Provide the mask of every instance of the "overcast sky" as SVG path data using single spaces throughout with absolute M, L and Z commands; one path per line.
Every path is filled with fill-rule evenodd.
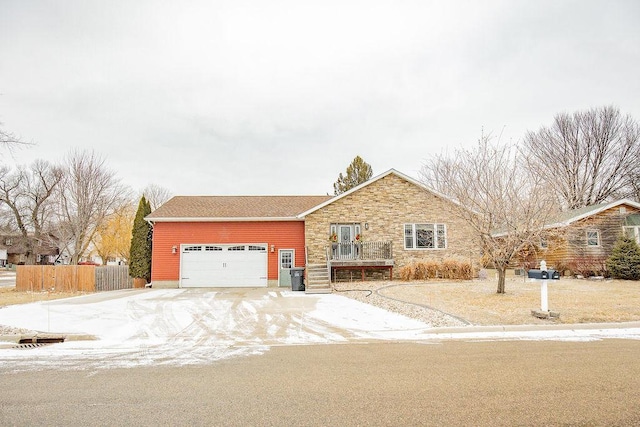
M 392 167 L 415 178 L 424 161 L 433 153 L 475 144 L 483 128 L 506 141 L 518 142 L 526 132 L 551 123 L 555 114 L 613 104 L 640 121 L 640 1 L 626 1 L 327 1 L 140 1 L 60 1 L 0 0 L 0 119 L 4 129 L 38 145 L 14 154 L 1 153 L 0 163 L 25 165 L 38 158 L 59 162 L 72 148 L 88 148 L 102 155 L 124 183 L 139 191 L 150 182 L 167 188 L 177 195 L 325 194 L 356 155 L 363 157 L 378 175 Z

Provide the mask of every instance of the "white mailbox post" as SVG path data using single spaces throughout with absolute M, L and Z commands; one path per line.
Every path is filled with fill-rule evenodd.
M 541 289 L 541 312 L 548 312 L 548 280 L 547 282 L 548 277 L 548 273 L 546 263 L 543 259 L 540 264 L 540 270 L 547 273 L 544 277 L 547 277 L 542 280 Z
M 553 313 L 549 311 L 548 302 L 548 279 L 558 280 L 560 275 L 558 271 L 547 268 L 546 261 L 542 260 L 540 263 L 540 269 L 532 269 L 528 271 L 528 275 L 529 279 L 540 280 L 541 282 L 541 296 L 540 311 L 533 310 L 532 314 L 537 317 L 544 318 L 558 317 L 559 313 Z

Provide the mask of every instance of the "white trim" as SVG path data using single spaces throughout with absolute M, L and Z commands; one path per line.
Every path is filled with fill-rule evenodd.
M 439 197 L 458 205 L 460 205 L 458 202 L 426 186 L 422 183 L 394 169 L 391 169 L 351 189 L 300 214 L 297 217 L 302 219 L 306 216 L 337 201 L 387 176 L 392 174 Z
M 599 208 L 577 216 L 570 219 L 566 221 L 547 225 L 544 226 L 544 228 L 555 228 L 569 225 L 572 223 L 591 216 L 598 214 L 602 212 L 620 205 L 625 204 L 629 205 L 638 209 L 640 209 L 640 203 L 638 203 L 628 199 L 620 199 L 622 200 L 615 201 L 602 206 Z
M 278 277 L 277 282 L 279 287 L 280 286 L 280 282 L 281 262 L 281 252 L 287 251 L 291 251 L 292 253 L 292 264 L 291 268 L 295 268 L 296 267 L 295 262 L 295 249 L 291 248 L 289 249 L 285 248 L 283 249 L 278 249 L 278 257 L 277 261 L 278 269 Z
M 151 218 L 145 217 L 146 221 L 151 223 L 160 222 L 278 222 L 293 221 L 297 222 L 304 221 L 304 218 L 292 217 L 182 217 L 171 217 Z
M 630 238 L 637 242 L 640 246 L 640 225 L 636 225 L 630 226 L 624 225 L 626 226 L 622 226 L 623 232 L 625 236 Z M 628 229 L 633 231 L 633 236 L 629 237 L 626 233 L 627 228 Z
M 585 236 L 586 246 L 589 248 L 601 247 L 601 239 L 600 230 L 596 229 L 588 229 L 586 230 L 585 231 Z M 590 239 L 589 237 L 589 233 L 596 233 L 597 243 L 598 244 L 592 245 L 589 244 Z
M 411 223 L 404 223 L 402 228 L 403 244 L 403 249 L 407 251 L 431 251 L 446 250 L 448 247 L 448 235 L 447 237 L 448 228 L 445 223 L 429 222 L 415 222 Z M 416 225 L 427 225 L 430 224 L 434 226 L 433 228 L 434 234 L 433 236 L 434 240 L 434 247 L 417 247 L 417 240 Z M 438 247 L 438 226 L 442 225 L 444 229 L 444 247 Z M 406 245 L 406 226 L 411 226 L 412 247 L 410 249 Z

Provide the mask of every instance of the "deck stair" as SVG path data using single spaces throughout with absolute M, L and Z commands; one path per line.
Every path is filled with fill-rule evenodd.
M 331 290 L 330 271 L 327 264 L 308 264 L 306 268 L 306 272 L 305 293 L 310 294 L 320 294 L 331 293 L 332 289 Z

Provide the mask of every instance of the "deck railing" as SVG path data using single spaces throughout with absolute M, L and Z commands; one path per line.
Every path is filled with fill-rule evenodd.
M 371 241 L 358 243 L 354 242 L 348 243 L 335 243 L 331 244 L 327 251 L 331 260 L 388 260 L 393 259 L 392 248 L 392 242 L 388 241 Z

